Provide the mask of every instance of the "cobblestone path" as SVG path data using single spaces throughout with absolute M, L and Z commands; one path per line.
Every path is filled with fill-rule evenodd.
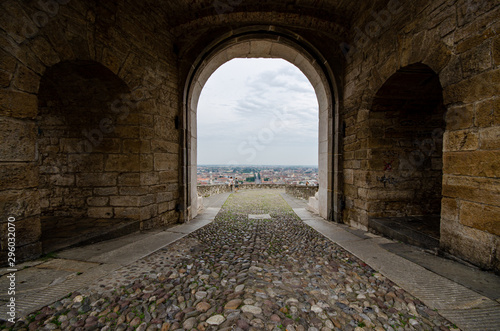
M 349 253 L 304 224 L 275 190 L 242 191 L 230 196 L 213 223 L 129 266 L 118 270 L 96 284 L 42 309 L 15 325 L 15 329 L 50 330 L 286 330 L 447 330 L 452 327 L 449 322 Z M 249 219 L 248 214 L 269 214 L 271 219 Z

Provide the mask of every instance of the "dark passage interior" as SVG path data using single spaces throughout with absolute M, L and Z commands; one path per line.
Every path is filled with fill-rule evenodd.
M 442 175 L 443 135 L 445 127 L 442 91 L 438 76 L 428 66 L 417 63 L 401 69 L 389 78 L 376 95 L 370 113 L 370 135 L 369 146 L 371 153 L 370 168 L 373 187 L 375 192 L 371 198 L 369 214 L 370 218 L 369 225 L 371 229 L 395 239 L 421 246 L 432 248 L 439 246 Z

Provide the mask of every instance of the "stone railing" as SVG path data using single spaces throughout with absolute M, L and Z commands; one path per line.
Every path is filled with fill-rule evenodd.
M 239 188 L 242 189 L 286 189 L 284 188 L 288 185 L 284 184 L 259 184 L 249 183 L 240 184 Z
M 315 195 L 318 190 L 317 186 L 288 185 L 286 184 L 260 184 L 247 183 L 238 185 L 240 190 L 253 189 L 284 189 L 288 195 L 307 200 Z M 223 193 L 232 191 L 230 185 L 218 184 L 216 185 L 198 185 L 197 187 L 199 195 L 203 197 L 208 197 L 212 195 L 217 194 Z
M 314 186 L 292 185 L 286 185 L 285 188 L 287 194 L 294 197 L 307 200 L 311 197 L 314 197 L 316 193 L 318 190 L 318 186 Z
M 212 195 L 219 194 L 231 191 L 231 187 L 228 185 L 222 184 L 218 184 L 216 185 L 198 185 L 197 187 L 198 195 L 202 196 L 203 197 L 208 197 Z

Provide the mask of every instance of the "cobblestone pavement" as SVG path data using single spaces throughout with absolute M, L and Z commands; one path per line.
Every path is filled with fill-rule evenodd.
M 362 262 L 306 225 L 296 216 L 276 190 L 241 191 L 229 197 L 214 222 L 171 245 L 109 275 L 95 284 L 42 309 L 16 324 L 13 329 L 46 330 L 283 330 L 449 330 L 453 327 L 448 321 Z M 269 214 L 271 219 L 249 219 L 248 214 Z

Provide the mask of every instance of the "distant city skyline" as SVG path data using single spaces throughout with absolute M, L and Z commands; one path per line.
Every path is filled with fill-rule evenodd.
M 197 166 L 200 167 L 206 167 L 204 166 L 213 167 L 231 167 L 235 166 L 240 167 L 248 167 L 246 166 L 254 167 L 258 167 L 256 166 L 263 167 L 313 167 L 318 168 L 318 164 L 292 164 L 294 165 L 286 164 L 212 164 L 204 163 L 202 164 L 198 163 Z
M 318 104 L 314 89 L 308 80 L 299 69 L 285 60 L 275 59 L 234 59 L 221 66 L 208 80 L 201 94 L 198 106 L 198 132 L 197 137 L 198 165 L 294 165 L 317 166 L 318 162 Z
M 206 166 L 198 165 L 197 172 L 197 181 L 198 185 L 212 185 L 229 184 L 233 178 L 243 183 L 260 184 L 278 184 L 299 185 L 318 186 L 318 168 L 305 166 Z

